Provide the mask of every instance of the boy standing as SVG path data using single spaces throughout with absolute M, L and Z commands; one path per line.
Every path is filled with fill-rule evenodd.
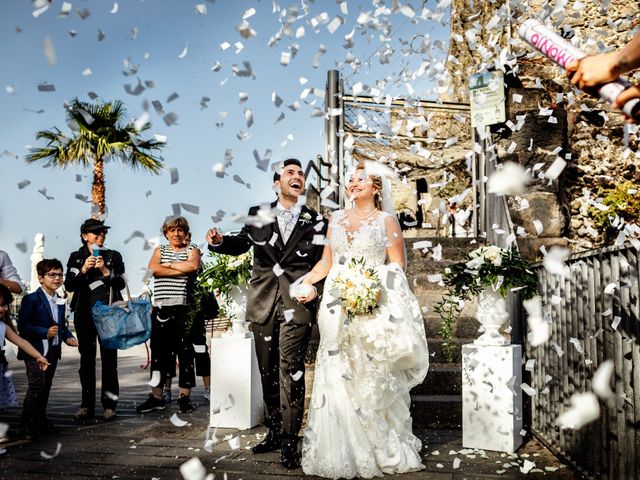
M 30 439 L 42 432 L 52 432 L 55 427 L 47 417 L 46 410 L 53 379 L 61 352 L 61 342 L 64 341 L 68 345 L 77 347 L 78 343 L 66 326 L 65 311 L 65 302 L 55 292 L 63 283 L 63 265 L 58 259 L 44 259 L 36 264 L 36 269 L 41 288 L 23 298 L 18 317 L 18 327 L 20 335 L 26 340 L 48 360 L 50 366 L 43 372 L 35 359 L 19 349 L 18 359 L 24 360 L 28 379 L 28 386 L 23 405 L 21 424 L 24 437 Z

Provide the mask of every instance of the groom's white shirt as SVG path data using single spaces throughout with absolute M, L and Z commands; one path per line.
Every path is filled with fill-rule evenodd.
M 283 238 L 283 242 L 286 244 L 293 229 L 297 221 L 301 211 L 301 206 L 297 204 L 287 210 L 291 213 L 291 217 L 287 223 L 286 214 L 287 209 L 278 201 L 276 207 L 278 210 L 277 220 L 278 222 L 278 226 Z M 287 224 L 289 224 L 289 228 L 287 228 Z

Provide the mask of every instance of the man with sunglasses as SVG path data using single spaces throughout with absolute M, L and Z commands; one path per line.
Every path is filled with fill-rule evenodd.
M 78 420 L 83 420 L 92 417 L 95 411 L 96 377 L 96 350 L 99 340 L 92 315 L 92 309 L 97 300 L 107 304 L 112 290 L 113 301 L 122 300 L 120 291 L 126 286 L 123 276 L 125 269 L 121 254 L 117 251 L 103 248 L 109 227 L 99 220 L 90 218 L 83 223 L 80 230 L 83 245 L 76 251 L 71 254 L 67 263 L 67 275 L 64 285 L 66 290 L 73 293 L 71 309 L 74 313 L 74 325 L 79 343 L 80 363 L 79 373 L 82 392 L 82 403 L 74 418 Z M 119 392 L 119 384 L 117 374 L 117 350 L 105 348 L 100 341 L 102 379 L 101 402 L 104 410 L 103 419 L 108 422 L 116 416 L 116 409 Z

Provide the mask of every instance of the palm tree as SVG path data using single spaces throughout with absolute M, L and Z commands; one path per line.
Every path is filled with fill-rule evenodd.
M 137 126 L 130 122 L 123 126 L 126 110 L 121 101 L 89 103 L 81 101 L 76 98 L 70 104 L 65 105 L 67 123 L 72 131 L 71 136 L 65 136 L 56 126 L 49 130 L 41 130 L 36 135 L 36 140 L 45 139 L 47 146 L 32 148 L 25 158 L 26 163 L 32 163 L 41 160 L 46 160 L 56 167 L 65 168 L 70 165 L 81 165 L 85 167 L 93 166 L 92 201 L 95 210 L 100 215 L 104 215 L 106 208 L 104 161 L 108 159 L 118 159 L 135 170 L 139 168 L 158 175 L 163 169 L 163 161 L 153 156 L 151 152 L 162 149 L 165 144 L 152 138 L 144 140 L 138 136 L 152 127 L 149 122 Z

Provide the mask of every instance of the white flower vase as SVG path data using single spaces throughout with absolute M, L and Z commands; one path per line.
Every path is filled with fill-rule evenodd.
M 477 298 L 477 307 L 476 318 L 484 329 L 484 333 L 474 340 L 475 345 L 505 346 L 510 344 L 510 340 L 503 336 L 499 330 L 509 316 L 506 306 L 506 300 L 502 296 L 499 291 L 495 291 L 490 287 L 483 290 Z
M 234 287 L 230 292 L 230 298 L 227 305 L 231 318 L 231 327 L 229 335 L 233 337 L 246 337 L 250 334 L 247 328 L 246 313 L 248 286 L 246 285 L 239 285 Z

